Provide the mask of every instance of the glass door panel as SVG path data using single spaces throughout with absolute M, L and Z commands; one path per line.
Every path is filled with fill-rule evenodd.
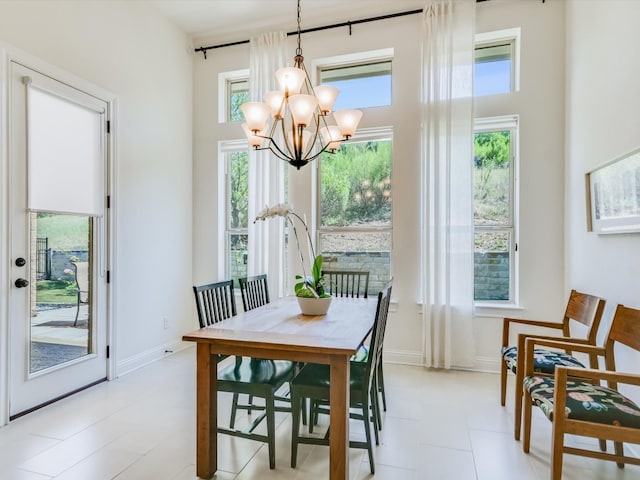
M 30 213 L 30 220 L 32 285 L 36 287 L 31 292 L 31 309 L 29 361 L 29 369 L 30 375 L 80 358 L 92 352 L 91 335 L 92 326 L 91 287 L 92 258 L 91 251 L 91 217 L 79 215 L 50 213 Z

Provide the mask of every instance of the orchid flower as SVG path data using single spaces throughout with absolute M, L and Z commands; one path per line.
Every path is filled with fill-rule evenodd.
M 277 216 L 286 217 L 291 213 L 293 213 L 289 206 L 286 204 L 277 204 L 271 207 L 267 207 L 259 212 L 254 221 L 254 223 L 258 220 L 264 220 L 268 218 Z
M 319 268 L 315 268 L 319 263 L 315 253 L 310 233 L 305 219 L 293 211 L 289 205 L 280 203 L 266 208 L 259 212 L 254 220 L 254 224 L 259 220 L 265 221 L 268 218 L 278 217 L 283 217 L 290 223 L 295 237 L 299 255 L 300 255 L 301 265 L 303 272 L 303 276 L 297 276 L 297 278 L 302 278 L 305 286 L 312 292 L 313 296 L 318 297 L 322 295 L 323 291 L 318 292 L 316 287 L 319 282 L 321 287 L 321 278 L 315 279 L 315 277 L 320 275 Z M 313 277 L 307 276 L 305 268 L 305 264 L 296 227 L 293 218 L 297 218 L 304 227 L 307 235 L 308 245 L 312 263 Z

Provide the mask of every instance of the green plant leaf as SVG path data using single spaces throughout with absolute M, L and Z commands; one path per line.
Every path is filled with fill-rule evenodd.
M 314 285 L 320 283 L 322 279 L 322 267 L 323 259 L 322 255 L 317 255 L 314 261 L 312 269 L 313 279 Z

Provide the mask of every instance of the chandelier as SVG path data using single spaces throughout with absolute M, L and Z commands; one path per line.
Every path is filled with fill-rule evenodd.
M 306 165 L 326 151 L 333 153 L 339 148 L 340 144 L 354 135 L 363 113 L 359 110 L 339 110 L 330 115 L 339 91 L 335 86 L 326 85 L 312 86 L 305 66 L 301 48 L 300 9 L 300 0 L 297 0 L 297 47 L 294 59 L 294 66 L 278 69 L 275 74 L 281 89 L 265 93 L 263 98 L 264 102 L 246 102 L 240 106 L 246 121 L 241 125 L 250 145 L 256 150 L 269 150 L 277 157 L 287 162 L 298 169 Z M 269 117 L 274 121 L 269 127 Z M 282 134 L 276 139 L 278 130 Z

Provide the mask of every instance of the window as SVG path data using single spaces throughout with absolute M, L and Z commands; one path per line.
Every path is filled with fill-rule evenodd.
M 474 238 L 475 245 L 474 256 L 474 300 L 478 302 L 515 302 L 515 254 L 517 247 L 515 236 L 515 193 L 516 139 L 517 127 L 516 118 L 510 117 L 506 119 L 477 119 L 474 147 Z
M 248 81 L 247 79 L 228 81 L 228 96 L 229 100 L 228 102 L 229 106 L 228 119 L 233 122 L 238 121 L 243 121 L 244 119 L 243 115 L 240 109 L 241 105 L 249 100 L 249 92 Z
M 369 292 L 378 292 L 391 275 L 390 254 L 391 250 L 392 228 L 391 201 L 392 185 L 391 181 L 392 147 L 391 132 L 364 139 L 361 131 L 360 140 L 343 143 L 335 154 L 324 154 L 319 165 L 319 250 L 324 256 L 323 268 L 329 269 L 370 270 Z
M 518 72 L 519 28 L 481 34 L 476 36 L 474 75 L 474 96 L 480 96 L 507 93 L 519 90 L 518 79 Z
M 249 100 L 249 72 L 246 68 L 245 70 L 240 70 L 220 73 L 218 77 L 218 123 L 235 122 L 242 122 L 244 118 L 239 105 Z
M 228 264 L 227 271 L 232 279 L 236 280 L 237 287 L 237 279 L 247 275 L 248 253 L 248 156 L 246 145 L 244 150 L 229 151 L 225 153 L 226 167 L 226 197 L 227 201 L 226 216 L 226 256 Z
M 324 84 L 333 85 L 341 90 L 334 105 L 334 110 L 388 106 L 392 105 L 392 66 L 393 48 L 334 57 L 315 61 L 313 63 L 317 73 L 317 84 Z

